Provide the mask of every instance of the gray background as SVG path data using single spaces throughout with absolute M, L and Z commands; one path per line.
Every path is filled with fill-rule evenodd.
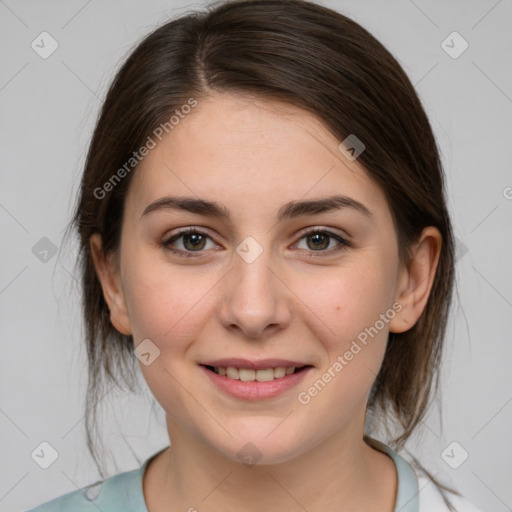
M 63 232 L 70 215 L 87 146 L 100 104 L 113 73 L 135 42 L 158 25 L 192 7 L 200 7 L 203 2 L 167 1 L 30 1 L 0 0 L 0 152 L 0 224 L 2 236 L 0 294 L 2 356 L 0 360 L 0 511 L 23 510 L 97 480 L 98 474 L 85 448 L 83 412 L 86 360 L 82 344 L 77 285 L 73 269 L 76 248 L 72 243 L 53 255 L 51 247 L 61 248 Z M 454 486 L 483 510 L 501 512 L 512 510 L 512 388 L 511 384 L 512 230 L 511 120 L 512 116 L 512 1 L 506 0 L 431 2 L 424 0 L 371 1 L 341 0 L 323 2 L 356 20 L 374 34 L 397 57 L 415 85 L 435 129 L 447 173 L 449 201 L 458 242 L 457 274 L 459 294 L 447 337 L 449 347 L 442 385 L 442 405 L 431 412 L 422 430 L 407 446 L 437 477 Z M 154 406 L 146 388 L 137 398 L 121 392 L 110 393 L 103 402 L 108 413 L 103 426 L 111 473 L 133 469 L 168 442 L 161 409 Z M 58 42 L 58 49 L 44 60 L 30 45 L 45 30 Z M 58 459 L 47 469 L 42 469 L 30 455 L 46 441 L 58 452 Z M 441 43 L 456 30 L 470 45 L 457 59 L 447 53 Z M 456 470 L 449 466 L 461 463 L 464 449 L 470 455 Z M 456 52 L 462 42 L 449 43 Z

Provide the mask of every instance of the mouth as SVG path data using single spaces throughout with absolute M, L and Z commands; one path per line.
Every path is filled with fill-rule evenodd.
M 222 376 L 232 380 L 238 380 L 244 382 L 251 382 L 255 381 L 260 382 L 265 382 L 272 381 L 276 379 L 281 379 L 287 376 L 301 372 L 312 366 L 309 365 L 304 365 L 299 367 L 295 366 L 281 366 L 258 369 L 229 366 L 220 366 L 202 365 L 208 370 Z
M 252 361 L 245 359 L 221 359 L 213 361 L 207 361 L 199 365 L 216 389 L 237 399 L 248 400 L 258 400 L 274 398 L 296 387 L 314 367 L 303 362 L 277 359 L 269 359 L 257 361 Z

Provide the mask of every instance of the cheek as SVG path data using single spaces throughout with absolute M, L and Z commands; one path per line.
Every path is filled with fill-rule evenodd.
M 381 314 L 386 314 L 392 304 L 394 287 L 391 273 L 383 267 L 365 264 L 342 269 L 325 281 L 324 286 L 312 288 L 309 294 L 313 311 L 319 316 L 330 329 L 333 338 L 332 347 L 338 349 L 373 325 L 379 320 Z M 379 322 L 379 330 L 383 329 Z
M 183 395 L 182 388 L 191 389 L 191 384 L 186 380 L 190 377 L 183 374 L 184 361 L 190 348 L 199 337 L 205 322 L 210 317 L 212 304 L 208 302 L 208 295 L 217 280 L 208 274 L 189 271 L 145 259 L 143 254 L 135 255 L 126 265 L 126 280 L 125 292 L 135 345 L 148 338 L 159 350 L 153 353 L 159 354 L 146 366 L 141 359 L 139 366 L 146 382 L 158 402 L 172 416 L 187 407 L 187 399 Z
M 326 354 L 320 373 L 320 381 L 306 383 L 316 389 L 303 389 L 307 394 L 305 401 L 317 393 L 322 396 L 316 399 L 317 405 L 328 403 L 343 403 L 347 408 L 355 407 L 364 400 L 378 374 L 385 353 L 390 323 L 396 312 L 392 309 L 393 289 L 392 273 L 383 265 L 356 265 L 340 271 L 338 277 L 329 281 L 328 293 L 322 296 L 318 292 L 311 298 L 314 309 L 329 328 L 329 335 L 322 338 Z M 318 414 L 327 414 L 325 410 L 319 408 Z M 346 413 L 341 408 L 338 413 L 342 415 Z
M 187 269 L 158 263 L 154 261 L 145 261 L 142 256 L 133 258 L 126 268 L 126 274 L 129 278 L 125 289 L 127 300 L 127 305 L 135 340 L 150 339 L 163 351 L 168 351 L 181 349 L 183 344 L 194 338 L 195 333 L 200 330 L 202 320 L 208 317 L 208 294 L 214 286 L 216 281 L 212 275 L 205 273 L 194 272 L 192 266 Z
M 338 279 L 330 279 L 329 292 L 323 295 L 323 302 L 319 294 L 312 297 L 315 312 L 319 312 L 323 323 L 328 324 L 330 334 L 321 338 L 326 354 L 321 367 L 313 378 L 304 383 L 297 398 L 305 412 L 314 416 L 319 423 L 337 428 L 353 417 L 357 417 L 365 409 L 368 395 L 377 376 L 385 353 L 389 329 L 389 321 L 394 317 L 394 311 L 391 307 L 392 289 L 392 281 L 382 267 L 365 265 L 339 274 Z

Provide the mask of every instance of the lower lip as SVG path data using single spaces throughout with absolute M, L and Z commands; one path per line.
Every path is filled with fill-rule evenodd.
M 232 379 L 218 374 L 210 370 L 203 366 L 201 367 L 213 383 L 222 391 L 236 398 L 247 400 L 261 400 L 275 397 L 296 386 L 308 374 L 312 367 L 307 367 L 299 372 L 284 376 L 284 377 L 263 382 L 255 381 L 246 382 Z

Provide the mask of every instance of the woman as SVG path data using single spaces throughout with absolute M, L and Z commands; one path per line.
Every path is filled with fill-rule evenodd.
M 414 511 L 477 510 L 465 500 L 447 492 L 396 453 L 422 421 L 436 385 L 454 278 L 454 251 L 451 225 L 446 206 L 442 167 L 431 127 L 412 85 L 396 60 L 371 34 L 350 19 L 325 7 L 299 0 L 252 0 L 223 3 L 205 12 L 186 15 L 157 29 L 140 43 L 117 74 L 104 103 L 89 149 L 73 224 L 79 235 L 90 380 L 88 411 L 90 424 L 103 380 L 116 380 L 116 368 L 127 369 L 134 354 L 151 392 L 165 411 L 171 446 L 150 457 L 139 470 L 123 473 L 38 507 L 36 511 L 256 511 Z M 381 423 L 394 434 L 386 445 L 370 436 Z

